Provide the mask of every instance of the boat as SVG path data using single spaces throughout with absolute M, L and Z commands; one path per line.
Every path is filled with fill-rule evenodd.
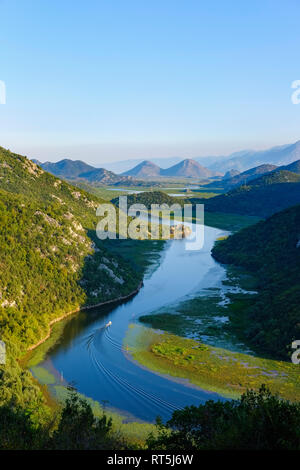
M 111 326 L 112 322 L 110 321 L 104 326 L 108 327 Z

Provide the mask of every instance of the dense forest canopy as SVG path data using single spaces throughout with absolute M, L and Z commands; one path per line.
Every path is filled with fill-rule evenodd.
M 200 199 L 197 201 L 205 204 L 205 210 L 211 212 L 220 212 L 254 216 L 267 217 L 279 211 L 300 203 L 300 175 L 287 171 L 273 172 L 251 181 L 232 190 L 227 193 L 208 199 Z M 198 202 L 194 199 L 193 202 Z
M 102 241 L 98 240 L 95 231 L 97 220 L 95 210 L 102 200 L 68 184 L 45 172 L 33 162 L 23 157 L 0 149 L 0 218 L 1 222 L 0 233 L 1 258 L 0 289 L 1 294 L 0 311 L 0 326 L 3 339 L 9 336 L 27 346 L 37 341 L 46 332 L 49 321 L 61 314 L 87 304 L 94 304 L 128 294 L 137 287 L 141 277 L 121 258 L 116 253 L 112 254 Z
M 248 308 L 243 313 L 247 319 L 247 329 L 246 334 L 253 344 L 258 346 L 276 357 L 287 358 L 291 351 L 291 343 L 300 337 L 300 204 L 274 215 L 266 220 L 244 229 L 225 240 L 218 242 L 212 251 L 214 258 L 223 263 L 229 263 L 244 267 L 254 272 L 259 280 L 259 294 Z
M 164 192 L 160 191 L 147 191 L 137 194 L 131 194 L 127 196 L 127 202 L 128 206 L 135 204 L 141 204 L 145 205 L 148 210 L 151 210 L 151 204 L 166 204 L 171 205 L 176 203 L 182 205 L 189 202 L 183 198 L 175 197 L 170 196 Z M 120 198 L 116 198 L 111 201 L 118 206 L 119 199 Z
M 96 209 L 102 200 L 51 175 L 25 157 L 0 148 L 0 249 L 1 259 L 0 282 L 0 338 L 5 341 L 7 350 L 7 360 L 5 365 L 0 365 L 0 404 L 13 404 L 24 409 L 28 407 L 33 408 L 37 416 L 44 412 L 42 404 L 44 400 L 39 388 L 35 385 L 29 372 L 21 368 L 17 360 L 28 348 L 42 339 L 48 334 L 50 321 L 86 305 L 93 305 L 129 294 L 137 288 L 143 276 L 143 271 L 132 264 L 129 256 L 122 256 L 108 244 L 98 239 L 95 231 L 98 220 L 96 216 Z
M 38 341 L 48 333 L 50 321 L 72 310 L 130 294 L 140 284 L 146 264 L 133 241 L 126 239 L 126 250 L 121 250 L 122 240 L 104 242 L 97 239 L 95 232 L 97 221 L 95 210 L 102 200 L 51 175 L 25 157 L 0 148 L 0 247 L 1 259 L 0 282 L 0 336 L 7 344 L 7 362 L 0 366 L 0 449 L 125 449 L 130 447 L 121 435 L 112 431 L 111 420 L 105 416 L 95 417 L 89 404 L 72 392 L 60 413 L 54 416 L 45 402 L 45 397 L 29 372 L 21 367 L 19 359 L 33 343 Z M 272 355 L 288 358 L 290 344 L 299 334 L 300 275 L 300 206 L 296 206 L 242 231 L 217 244 L 213 251 L 215 258 L 221 262 L 238 264 L 256 272 L 260 280 L 259 293 L 254 302 L 243 314 L 247 316 L 249 327 L 246 333 L 250 340 Z M 260 392 L 249 392 L 240 400 L 228 403 L 211 403 L 176 411 L 166 427 L 159 422 L 156 435 L 150 435 L 146 444 L 149 449 L 160 449 L 269 448 L 299 448 L 299 406 L 278 399 L 262 388 Z M 128 203 L 157 204 L 189 203 L 187 199 L 172 198 L 161 191 L 128 196 Z M 298 183 L 279 183 L 280 188 L 298 188 Z M 132 251 L 138 251 L 138 264 L 132 259 Z M 273 203 L 266 199 L 268 210 L 274 210 Z M 261 185 L 263 190 L 268 186 L 276 189 L 278 184 Z M 237 192 L 250 192 L 244 188 Z

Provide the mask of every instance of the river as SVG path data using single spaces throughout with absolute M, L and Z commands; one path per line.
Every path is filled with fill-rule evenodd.
M 160 256 L 160 261 L 154 269 L 150 267 L 145 276 L 143 286 L 137 295 L 122 304 L 105 306 L 88 311 L 81 311 L 66 323 L 61 338 L 48 353 L 43 364 L 57 371 L 65 381 L 74 383 L 79 392 L 100 402 L 104 400 L 107 406 L 131 418 L 153 422 L 158 414 L 164 419 L 168 419 L 174 410 L 192 404 L 198 405 L 209 399 L 224 399 L 218 394 L 206 391 L 174 378 L 160 375 L 142 367 L 128 357 L 122 346 L 130 323 L 138 322 L 139 316 L 150 313 L 162 307 L 198 293 L 203 289 L 217 287 L 225 276 L 225 269 L 213 260 L 211 250 L 216 239 L 225 233 L 221 230 L 205 226 L 204 247 L 198 251 L 186 251 L 184 240 L 171 240 L 166 242 Z M 104 328 L 109 321 L 111 326 Z

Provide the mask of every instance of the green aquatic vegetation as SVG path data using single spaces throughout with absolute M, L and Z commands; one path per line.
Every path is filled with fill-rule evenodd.
M 55 377 L 46 369 L 42 367 L 35 366 L 31 368 L 31 370 L 34 376 L 41 384 L 46 385 L 54 384 L 56 381 Z
M 205 207 L 206 202 L 204 201 L 204 213 L 205 225 L 215 227 L 233 232 L 236 232 L 252 225 L 256 223 L 260 220 L 260 217 L 243 215 L 239 215 L 230 213 L 212 212 L 207 211 Z M 197 199 L 191 201 L 196 203 Z
M 60 338 L 63 333 L 64 328 L 67 322 L 71 320 L 72 316 L 70 316 L 63 320 L 54 324 L 52 328 L 51 334 L 49 338 L 38 347 L 31 351 L 26 354 L 23 359 L 22 362 L 24 366 L 29 369 L 38 365 L 43 362 L 48 352 L 57 342 Z
M 249 348 L 242 334 L 242 326 L 239 322 L 241 317 L 239 310 L 241 307 L 241 302 L 251 301 L 253 295 L 248 295 L 244 293 L 234 296 L 228 292 L 227 285 L 226 289 L 221 288 L 207 289 L 201 292 L 194 298 L 185 300 L 162 308 L 148 315 L 144 315 L 139 318 L 139 321 L 155 329 L 159 329 L 177 335 L 195 339 L 208 344 L 239 352 L 249 352 Z M 249 283 L 247 276 L 242 283 L 244 288 Z
M 130 347 L 129 352 L 135 360 L 154 371 L 185 379 L 203 389 L 217 392 L 225 396 L 234 398 L 238 397 L 248 389 L 258 390 L 263 382 L 273 393 L 277 393 L 282 397 L 294 401 L 299 400 L 300 392 L 299 366 L 289 363 L 256 357 L 251 355 L 234 352 L 202 344 L 194 340 L 184 338 L 167 333 L 159 334 L 147 328 L 136 326 L 136 332 L 132 337 L 132 329 L 128 331 L 126 340 Z

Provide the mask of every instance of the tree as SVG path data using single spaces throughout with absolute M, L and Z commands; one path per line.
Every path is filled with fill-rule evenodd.
M 112 423 L 111 418 L 107 418 L 104 412 L 101 418 L 96 418 L 93 413 L 91 407 L 86 400 L 81 399 L 74 390 L 70 389 L 70 391 L 63 410 L 58 428 L 55 432 L 49 444 L 50 448 L 59 449 L 77 450 L 100 449 L 106 449 L 113 445 L 113 440 L 110 434 Z
M 247 391 L 239 400 L 224 402 L 207 401 L 204 405 L 186 407 L 182 410 L 178 410 L 174 412 L 171 419 L 164 426 L 160 420 L 157 423 L 157 436 L 152 434 L 148 437 L 147 444 L 150 450 L 207 450 L 223 450 L 227 449 L 238 450 L 248 449 L 253 450 L 281 450 L 286 449 L 300 450 L 300 404 L 281 400 L 262 385 L 259 391 Z

